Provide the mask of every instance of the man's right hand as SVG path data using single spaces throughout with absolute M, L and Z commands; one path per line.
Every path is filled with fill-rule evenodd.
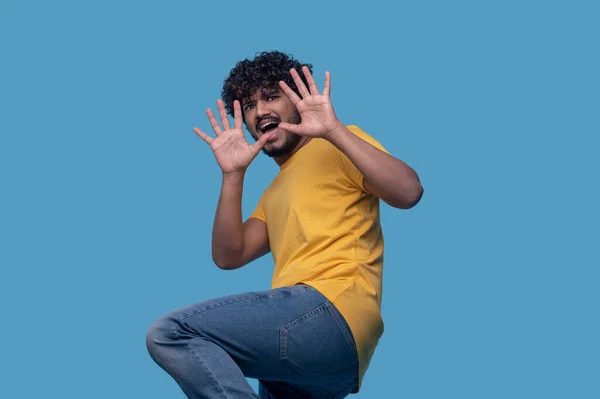
M 229 119 L 222 101 L 218 99 L 217 106 L 223 127 L 222 130 L 211 109 L 206 110 L 210 123 L 215 133 L 216 137 L 212 138 L 198 128 L 194 128 L 194 132 L 210 146 L 220 167 L 225 175 L 235 174 L 240 172 L 244 172 L 252 161 L 258 154 L 271 135 L 265 134 L 254 144 L 249 144 L 245 137 L 242 125 L 242 116 L 240 104 L 238 100 L 234 100 L 234 127 L 231 127 Z

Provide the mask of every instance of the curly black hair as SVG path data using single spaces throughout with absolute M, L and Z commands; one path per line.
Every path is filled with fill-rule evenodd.
M 246 59 L 237 63 L 235 67 L 230 71 L 229 75 L 224 82 L 221 96 L 229 115 L 233 115 L 233 104 L 235 100 L 241 101 L 250 97 L 259 89 L 270 89 L 279 87 L 279 81 L 283 81 L 293 90 L 299 95 L 299 92 L 290 73 L 290 69 L 294 68 L 298 71 L 305 85 L 308 85 L 305 77 L 301 70 L 302 66 L 307 66 L 312 73 L 312 64 L 303 64 L 296 60 L 291 55 L 277 51 L 257 53 L 253 60 Z

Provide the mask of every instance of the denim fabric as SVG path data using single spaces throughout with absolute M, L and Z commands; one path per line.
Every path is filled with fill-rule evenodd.
M 358 380 L 358 357 L 351 331 L 339 311 L 318 291 L 307 285 L 295 285 L 271 290 L 234 295 L 203 302 L 171 312 L 155 321 L 149 329 L 146 338 L 148 351 L 155 362 L 172 376 L 189 398 L 231 398 L 292 399 L 297 398 L 340 399 L 345 397 L 356 387 Z M 259 396 L 254 392 L 245 377 L 259 379 Z

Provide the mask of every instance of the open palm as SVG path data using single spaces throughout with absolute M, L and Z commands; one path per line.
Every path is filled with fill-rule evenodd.
M 230 127 L 230 122 L 223 103 L 220 99 L 217 105 L 223 127 L 222 130 L 212 110 L 208 109 L 206 112 L 216 137 L 212 138 L 198 128 L 194 128 L 195 133 L 209 145 L 216 159 L 224 174 L 228 174 L 241 171 L 245 171 L 254 158 L 256 157 L 270 136 L 265 133 L 255 144 L 249 144 L 245 137 L 242 125 L 241 107 L 239 101 L 234 101 L 234 127 Z
M 308 68 L 305 65 L 302 69 L 309 85 L 308 89 L 295 69 L 289 70 L 292 76 L 302 98 L 288 86 L 285 82 L 281 81 L 280 86 L 283 91 L 296 107 L 301 117 L 301 124 L 280 123 L 279 127 L 302 136 L 315 137 L 325 137 L 330 133 L 340 126 L 341 121 L 338 120 L 333 108 L 330 97 L 330 91 L 331 81 L 329 72 L 325 72 L 325 85 L 322 93 L 319 93 L 317 85 Z

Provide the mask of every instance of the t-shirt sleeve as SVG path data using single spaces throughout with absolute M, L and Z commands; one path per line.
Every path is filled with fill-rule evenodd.
M 249 217 L 250 218 L 255 218 L 260 220 L 266 223 L 266 218 L 264 213 L 262 196 L 254 210 Z
M 342 168 L 346 176 L 355 187 L 365 192 L 364 185 L 364 176 L 349 158 L 344 154 L 340 152 L 341 162 Z M 353 133 L 360 138 L 382 151 L 389 154 L 389 152 L 374 138 L 355 125 L 351 125 L 346 127 Z

